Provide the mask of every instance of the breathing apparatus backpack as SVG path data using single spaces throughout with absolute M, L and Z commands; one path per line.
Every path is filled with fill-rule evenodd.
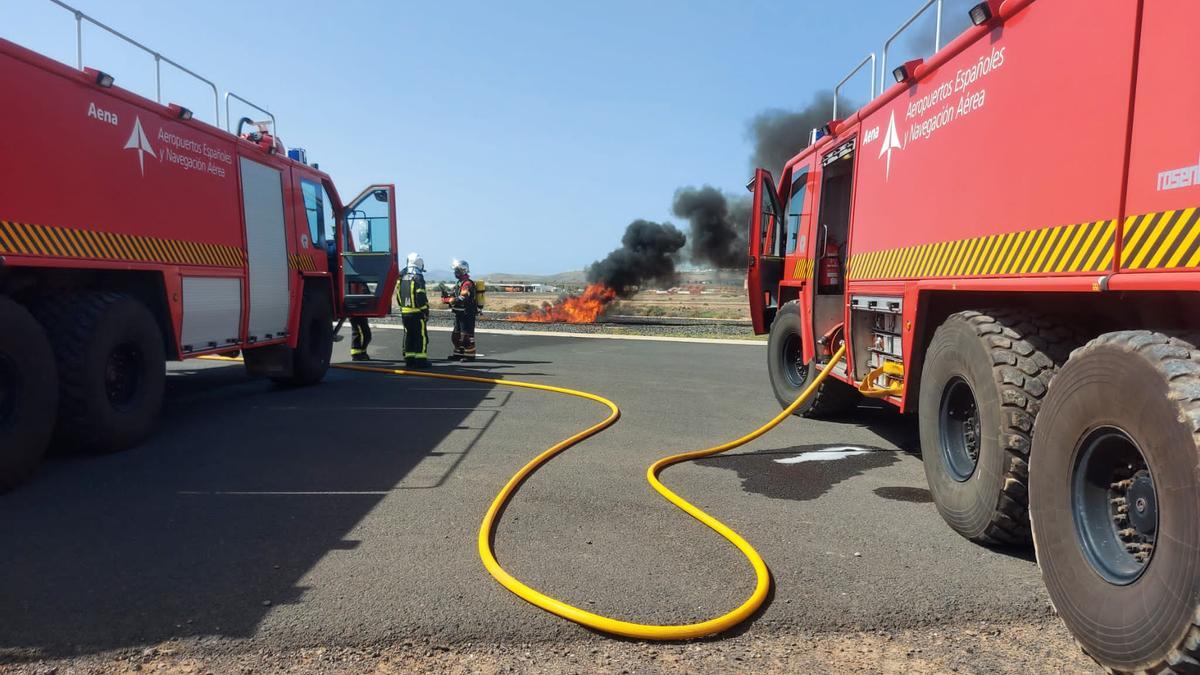
M 480 278 L 479 280 L 473 280 L 475 285 L 475 296 L 477 308 L 482 311 L 485 307 L 486 287 L 486 282 Z

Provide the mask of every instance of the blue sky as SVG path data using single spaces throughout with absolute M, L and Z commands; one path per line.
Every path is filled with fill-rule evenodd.
M 747 121 L 764 108 L 802 108 L 818 89 L 828 89 L 867 52 L 878 51 L 887 35 L 913 12 L 918 2 L 878 0 L 844 3 L 837 12 L 830 3 L 692 0 L 566 2 L 547 0 L 433 2 L 175 2 L 74 0 L 76 7 L 215 81 L 222 92 L 232 90 L 266 106 L 278 117 L 280 138 L 290 147 L 300 146 L 331 175 L 345 199 L 372 181 L 398 185 L 401 253 L 418 249 L 432 268 L 447 268 L 451 257 L 466 257 L 477 271 L 542 274 L 580 268 L 615 248 L 626 225 L 635 219 L 670 220 L 671 197 L 678 186 L 708 184 L 733 192 L 741 191 L 750 173 Z M 74 22 L 70 14 L 44 0 L 0 0 L 0 36 L 74 65 Z M 94 29 L 85 29 L 85 63 L 115 74 L 118 84 L 154 98 L 153 60 Z M 164 95 L 211 119 L 211 94 L 166 69 Z M 851 86 L 855 94 L 868 88 L 865 79 Z

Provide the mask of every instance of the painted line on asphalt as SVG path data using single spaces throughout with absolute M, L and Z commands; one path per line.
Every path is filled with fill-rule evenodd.
M 763 340 L 724 339 L 718 338 L 697 338 L 657 336 L 623 335 L 577 333 L 554 331 L 519 330 L 505 329 L 477 329 L 476 334 L 488 334 L 512 336 L 532 336 L 639 341 L 664 342 L 753 346 L 764 346 L 768 343 Z M 399 325 L 371 323 L 371 328 L 403 330 L 403 326 Z M 428 331 L 445 332 L 452 332 L 453 328 L 445 327 L 428 327 Z
M 852 456 L 868 454 L 873 451 L 864 448 L 853 446 L 837 446 L 820 450 L 803 453 L 796 456 L 773 460 L 777 463 L 784 464 L 794 464 L 815 461 L 829 461 L 841 459 Z
M 188 491 L 178 491 L 179 495 L 200 496 L 366 496 L 389 495 L 391 491 Z
M 498 406 L 452 407 L 401 406 L 346 406 L 336 408 L 337 411 L 364 411 L 368 412 L 379 411 L 492 411 L 497 411 L 503 409 Z M 252 409 L 260 410 L 293 412 L 298 411 L 309 412 L 310 408 L 298 406 L 252 406 Z

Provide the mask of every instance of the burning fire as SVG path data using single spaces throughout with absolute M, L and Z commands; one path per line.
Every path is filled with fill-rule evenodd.
M 564 298 L 551 305 L 524 314 L 511 317 L 510 321 L 541 323 L 568 323 L 577 324 L 594 323 L 598 317 L 602 315 L 616 296 L 616 291 L 602 284 L 596 283 L 588 286 L 581 294 Z

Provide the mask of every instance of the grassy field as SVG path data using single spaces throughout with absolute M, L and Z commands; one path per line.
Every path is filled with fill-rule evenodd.
M 739 289 L 730 289 L 708 295 L 678 294 L 659 294 L 652 291 L 641 292 L 632 297 L 616 301 L 608 313 L 618 315 L 728 319 L 749 319 L 749 312 L 745 294 Z M 530 293 L 501 293 L 489 290 L 487 297 L 487 310 L 499 312 L 523 312 L 539 308 L 545 303 L 552 303 L 558 299 L 558 294 Z

